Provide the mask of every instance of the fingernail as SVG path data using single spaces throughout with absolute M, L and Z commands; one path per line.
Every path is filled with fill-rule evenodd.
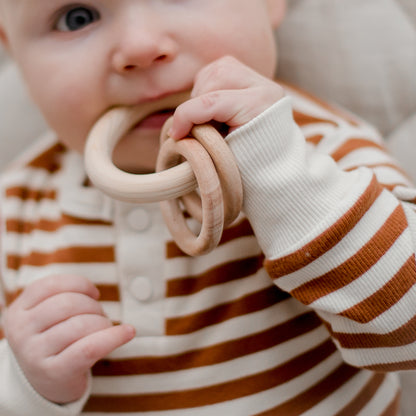
M 136 330 L 134 326 L 130 325 L 126 325 L 127 329 L 128 329 L 128 333 L 129 337 L 133 338 L 136 334 Z
M 173 139 L 175 140 L 178 138 L 176 137 L 175 136 L 175 132 L 176 132 L 174 128 L 172 127 L 170 128 L 169 128 L 168 132 L 168 136 Z

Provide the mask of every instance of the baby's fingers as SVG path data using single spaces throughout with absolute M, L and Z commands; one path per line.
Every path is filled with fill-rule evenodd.
M 44 332 L 41 336 L 43 353 L 45 357 L 53 356 L 59 354 L 71 345 L 79 340 L 84 338 L 96 332 L 112 327 L 112 324 L 110 320 L 104 316 L 93 314 L 86 314 L 74 316 L 52 327 Z
M 228 90 L 224 91 L 217 91 L 208 93 L 191 99 L 180 105 L 175 111 L 171 128 L 168 134 L 174 139 L 179 139 L 188 135 L 194 125 L 207 123 L 213 120 L 232 126 L 237 120 L 238 115 L 243 111 L 242 103 L 236 96 L 242 94 L 237 90 Z
M 258 81 L 262 76 L 249 67 L 240 62 L 232 56 L 225 56 L 209 64 L 199 71 L 195 78 L 194 84 L 192 92 L 192 97 L 194 97 L 211 92 L 220 90 L 243 89 L 253 86 L 253 83 Z
M 246 124 L 277 101 L 282 97 L 282 92 L 280 86 L 270 83 L 270 85 L 238 90 L 223 90 L 211 92 L 195 97 L 178 106 L 173 117 L 173 122 L 169 134 L 174 139 L 179 139 L 188 135 L 194 125 L 207 123 L 213 120 L 228 125 L 232 130 Z
M 135 329 L 131 325 L 123 324 L 104 329 L 93 333 L 73 343 L 59 354 L 51 359 L 59 360 L 60 366 L 67 368 L 71 367 L 75 373 L 77 372 L 82 373 L 88 370 L 99 360 L 103 358 L 117 348 L 123 345 L 135 337 Z
M 19 305 L 25 309 L 30 309 L 42 302 L 46 299 L 59 293 L 70 292 L 81 293 L 95 299 L 99 299 L 99 292 L 98 290 L 91 281 L 84 277 L 76 275 L 52 275 L 36 281 L 28 286 L 22 293 L 16 301 Z
M 44 331 L 51 327 L 72 317 L 79 315 L 89 314 L 104 315 L 104 312 L 100 303 L 90 297 L 80 293 L 68 292 L 70 293 L 62 293 L 52 296 L 36 306 L 30 311 L 31 321 L 29 324 L 34 333 L 39 333 Z

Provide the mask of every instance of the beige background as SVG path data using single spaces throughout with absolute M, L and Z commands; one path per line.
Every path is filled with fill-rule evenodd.
M 337 102 L 371 122 L 381 131 L 390 147 L 416 181 L 416 0 L 289 0 L 289 15 L 277 34 L 280 52 L 279 77 L 304 88 L 327 100 Z M 0 51 L 0 171 L 23 148 L 29 145 L 33 138 L 46 131 L 45 123 L 26 95 L 17 71 L 4 52 Z M 404 382 L 403 416 L 416 416 L 416 372 L 402 374 Z

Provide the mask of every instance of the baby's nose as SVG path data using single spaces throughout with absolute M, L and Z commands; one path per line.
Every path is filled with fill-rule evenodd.
M 130 72 L 136 69 L 145 69 L 158 62 L 167 61 L 172 60 L 178 50 L 173 39 L 167 34 L 155 27 L 151 28 L 146 25 L 146 27 L 130 24 L 131 27 L 124 27 L 122 35 L 120 36 L 112 57 L 112 63 L 115 71 L 122 73 Z

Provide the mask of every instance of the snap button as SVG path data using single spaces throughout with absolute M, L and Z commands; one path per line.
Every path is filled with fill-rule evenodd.
M 130 290 L 132 295 L 138 300 L 142 302 L 149 300 L 151 298 L 153 290 L 152 291 L 152 286 L 149 278 L 141 276 L 138 276 L 133 279 L 130 284 Z
M 127 218 L 127 222 L 131 228 L 137 231 L 144 231 L 150 226 L 151 222 L 150 214 L 149 213 L 146 209 L 142 208 L 136 208 L 134 209 L 128 213 Z

